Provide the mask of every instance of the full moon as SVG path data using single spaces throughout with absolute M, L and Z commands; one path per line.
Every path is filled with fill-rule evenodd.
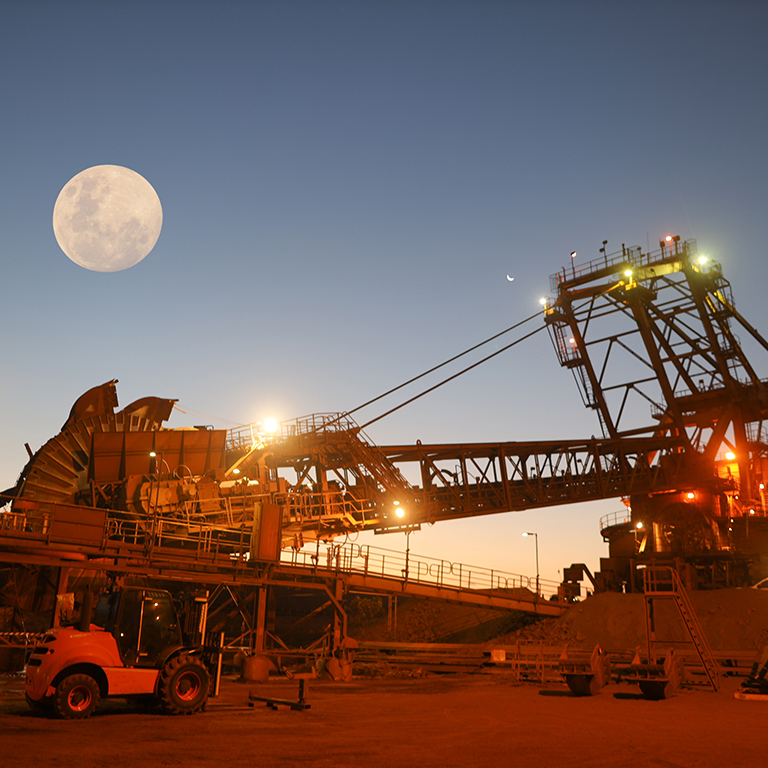
M 162 226 L 162 206 L 154 189 L 141 175 L 125 167 L 110 165 L 101 165 L 86 169 L 74 176 L 62 189 L 55 203 L 53 215 L 53 229 L 57 242 L 68 258 L 80 266 L 93 271 L 112 272 L 128 269 L 144 259 L 156 245 Z

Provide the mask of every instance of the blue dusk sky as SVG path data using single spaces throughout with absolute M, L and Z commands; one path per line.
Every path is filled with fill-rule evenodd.
M 740 310 L 755 327 L 765 332 L 767 134 L 768 4 L 761 2 L 434 1 L 137 2 L 4 0 L 0 4 L 0 105 L 2 132 L 0 191 L 1 334 L 4 365 L 0 382 L 0 488 L 13 485 L 28 455 L 58 432 L 78 395 L 116 377 L 121 407 L 149 394 L 180 400 L 169 426 L 206 423 L 218 427 L 351 409 L 538 311 L 550 279 L 577 250 L 580 262 L 595 258 L 604 239 L 611 253 L 626 245 L 653 246 L 667 233 L 697 239 L 700 251 L 721 262 Z M 560 368 L 544 331 L 365 430 L 377 444 L 539 440 L 599 435 L 598 417 L 583 406 L 569 371 Z M 154 251 L 131 269 L 112 273 L 91 272 L 70 261 L 57 245 L 52 228 L 53 203 L 68 180 L 89 166 L 123 165 L 146 177 L 163 202 L 163 229 Z M 538 532 L 542 577 L 554 579 L 573 561 L 596 568 L 608 549 L 599 536 L 599 518 L 622 507 L 617 500 L 438 524 L 411 536 L 411 552 L 518 573 L 534 572 L 533 542 L 520 532 Z M 442 378 L 440 374 L 354 415 L 361 424 Z M 404 536 L 370 538 L 371 545 L 403 550 Z M 762 375 L 768 375 L 763 357 L 752 361 Z

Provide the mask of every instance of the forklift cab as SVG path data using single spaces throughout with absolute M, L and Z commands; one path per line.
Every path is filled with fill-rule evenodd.
M 182 646 L 181 632 L 170 593 L 163 590 L 128 587 L 118 591 L 100 595 L 94 614 L 93 623 L 111 633 L 115 639 L 123 662 L 126 666 L 156 667 L 167 649 Z

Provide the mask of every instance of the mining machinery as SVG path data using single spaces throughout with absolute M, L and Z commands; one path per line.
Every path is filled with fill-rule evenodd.
M 204 708 L 211 686 L 213 664 L 210 651 L 197 645 L 185 644 L 181 622 L 170 593 L 164 590 L 128 587 L 99 594 L 94 615 L 88 606 L 83 609 L 79 625 L 50 630 L 32 651 L 27 666 L 25 681 L 25 698 L 32 709 L 55 712 L 62 719 L 85 719 L 95 711 L 101 699 L 107 697 L 140 698 L 158 703 L 169 714 L 193 714 Z M 205 634 L 205 612 L 201 611 L 201 635 Z
M 602 533 L 610 545 L 610 556 L 604 564 L 612 586 L 631 581 L 635 566 L 673 560 L 685 571 L 689 585 L 704 587 L 748 583 L 763 576 L 768 565 L 765 497 L 766 447 L 765 419 L 768 412 L 768 390 L 736 334 L 746 333 L 753 348 L 761 355 L 768 349 L 768 343 L 736 309 L 730 285 L 723 276 L 721 264 L 698 254 L 695 241 L 680 242 L 680 237 L 667 236 L 656 253 L 644 254 L 639 247 L 623 247 L 620 253 L 604 256 L 580 268 L 564 269 L 550 279 L 555 299 L 545 307 L 545 318 L 560 364 L 572 371 L 585 405 L 597 413 L 603 435 L 624 445 L 647 438 L 662 439 L 671 448 L 658 458 L 661 466 L 672 452 L 680 463 L 672 487 L 651 492 L 630 488 L 623 494 L 629 514 L 605 519 Z
M 269 434 L 255 424 L 227 431 L 201 427 L 170 429 L 163 427 L 176 401 L 148 397 L 118 411 L 115 380 L 94 388 L 78 399 L 61 431 L 31 456 L 15 487 L 7 492 L 11 510 L 34 512 L 43 503 L 108 511 L 113 538 L 125 530 L 154 532 L 159 526 L 181 546 L 198 536 L 219 535 L 222 546 L 236 546 L 237 532 L 249 532 L 248 555 L 256 560 L 276 561 L 282 549 L 332 540 L 366 530 L 378 532 L 408 531 L 440 521 L 609 498 L 622 498 L 627 510 L 602 521 L 601 530 L 610 552 L 592 578 L 597 590 L 634 590 L 639 583 L 636 569 L 648 564 L 674 563 L 690 586 L 709 587 L 747 583 L 766 574 L 768 545 L 764 492 L 766 439 L 763 424 L 768 408 L 768 393 L 735 332 L 745 330 L 761 355 L 768 344 L 735 308 L 731 290 L 718 263 L 699 257 L 695 242 L 669 237 L 652 253 L 628 246 L 578 267 L 574 263 L 551 277 L 551 291 L 539 316 L 562 366 L 572 371 L 585 405 L 596 413 L 600 436 L 580 440 L 375 446 L 349 413 L 314 414 L 281 424 Z M 60 518 L 60 526 L 79 524 L 77 512 Z

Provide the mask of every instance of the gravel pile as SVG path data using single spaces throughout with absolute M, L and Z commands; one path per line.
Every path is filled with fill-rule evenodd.
M 644 596 L 636 594 L 605 593 L 593 596 L 581 603 L 575 604 L 560 619 L 544 619 L 529 629 L 512 636 L 510 640 L 541 640 L 553 645 L 569 642 L 576 647 L 592 648 L 596 644 L 606 649 L 630 649 L 646 643 Z M 768 643 L 768 594 L 761 590 L 749 589 L 728 589 L 713 591 L 702 591 L 690 593 L 691 600 L 703 632 L 714 651 L 757 651 Z M 674 601 L 655 598 L 653 602 L 656 637 L 659 642 L 687 641 L 689 638 Z M 538 638 L 534 630 L 539 629 Z

